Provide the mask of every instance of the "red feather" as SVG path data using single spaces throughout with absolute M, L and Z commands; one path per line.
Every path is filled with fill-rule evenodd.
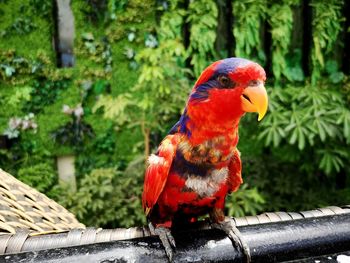
M 229 176 L 228 180 L 229 192 L 233 192 L 237 191 L 239 187 L 243 182 L 243 180 L 241 174 L 242 166 L 241 162 L 240 155 L 239 151 L 236 149 L 232 158 L 231 159 L 229 166 Z
M 143 208 L 147 216 L 157 201 L 159 196 L 164 188 L 169 172 L 176 150 L 180 138 L 180 134 L 174 135 L 169 135 L 163 140 L 158 149 L 158 155 L 151 155 L 148 160 L 149 165 L 146 171 L 145 176 L 144 185 L 144 189 L 142 197 L 142 202 Z

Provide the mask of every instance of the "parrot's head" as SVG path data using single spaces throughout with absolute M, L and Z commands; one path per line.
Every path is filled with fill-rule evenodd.
M 239 120 L 244 113 L 249 112 L 257 112 L 259 121 L 263 118 L 267 111 L 268 105 L 268 100 L 266 91 L 264 85 L 266 78 L 265 70 L 258 64 L 249 60 L 240 58 L 228 58 L 216 62 L 212 64 L 203 71 L 194 86 L 190 95 L 187 107 L 187 111 L 191 118 L 205 118 L 209 121 L 216 122 L 229 122 Z

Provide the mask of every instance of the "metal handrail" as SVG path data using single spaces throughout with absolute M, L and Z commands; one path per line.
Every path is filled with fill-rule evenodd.
M 106 242 L 122 240 L 128 240 L 136 238 L 143 238 L 151 235 L 148 227 L 134 227 L 126 229 L 121 228 L 115 229 L 87 228 L 79 228 L 59 233 L 32 234 L 27 230 L 21 230 L 14 234 L 0 234 L 0 255 L 5 254 L 18 253 L 28 251 L 37 251 L 46 249 L 67 247 Z M 267 212 L 260 215 L 240 217 L 233 218 L 237 227 L 256 225 L 286 221 L 294 221 L 309 218 L 317 218 L 342 214 L 350 214 L 350 205 L 341 207 L 331 206 L 308 211 L 294 212 Z M 205 222 L 201 222 L 195 226 L 198 229 L 209 229 L 210 225 Z
M 304 262 L 314 262 L 314 257 L 344 254 L 350 256 L 350 213 L 345 213 L 280 221 L 238 226 L 242 237 L 250 249 L 251 262 L 281 262 L 304 259 Z M 59 235 L 60 238 L 74 240 L 73 236 L 77 235 L 76 239 L 87 243 L 93 240 L 97 241 L 97 236 L 102 239 L 100 235 L 112 237 L 116 233 L 125 233 L 119 237 L 132 237 L 136 232 L 146 236 L 142 237 L 120 241 L 88 244 L 82 244 L 78 246 L 73 246 L 20 253 L 14 253 L 0 256 L 0 262 L 10 263 L 15 262 L 30 262 L 35 263 L 58 262 L 62 263 L 79 262 L 89 263 L 100 262 L 167 262 L 165 251 L 158 237 L 151 236 L 142 229 L 132 228 L 135 232 L 128 230 L 105 230 L 87 229 L 85 233 L 93 237 L 90 241 L 78 231 L 72 236 L 72 231 L 66 234 L 48 235 L 56 241 Z M 245 262 L 246 258 L 240 246 L 233 244 L 225 233 L 216 229 L 195 229 L 191 229 L 172 231 L 177 244 L 172 262 Z M 48 236 L 44 235 L 36 237 L 40 243 L 49 241 Z M 273 213 L 278 216 L 283 214 Z

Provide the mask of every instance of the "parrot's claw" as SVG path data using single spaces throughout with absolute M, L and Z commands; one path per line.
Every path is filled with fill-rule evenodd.
M 214 228 L 219 229 L 225 232 L 229 237 L 236 247 L 238 247 L 242 248 L 243 252 L 246 257 L 246 262 L 251 262 L 251 258 L 249 246 L 248 246 L 239 230 L 237 228 L 233 219 L 225 216 L 225 220 L 221 222 L 217 223 L 213 223 L 212 226 Z
M 149 224 L 150 231 L 152 235 L 157 235 L 161 241 L 164 248 L 167 256 L 169 260 L 169 262 L 172 262 L 173 256 L 173 248 L 176 248 L 176 245 L 175 240 L 171 233 L 170 229 L 165 227 L 155 227 L 151 224 Z

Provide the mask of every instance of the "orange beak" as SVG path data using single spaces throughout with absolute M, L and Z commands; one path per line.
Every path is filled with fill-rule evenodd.
M 265 115 L 267 111 L 268 105 L 268 99 L 266 90 L 263 84 L 261 84 L 257 86 L 248 86 L 243 92 L 241 96 L 242 108 L 245 112 L 257 112 L 258 114 L 258 121 L 260 121 Z

